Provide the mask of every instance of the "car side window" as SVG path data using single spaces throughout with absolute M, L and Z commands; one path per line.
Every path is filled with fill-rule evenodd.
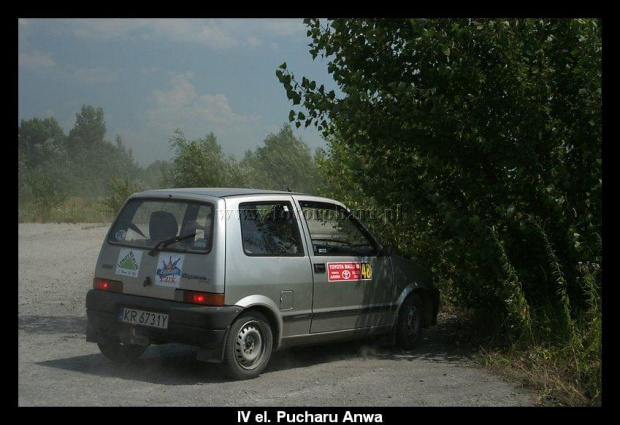
M 289 202 L 255 202 L 251 203 L 242 203 L 239 207 L 243 250 L 245 254 L 251 256 L 304 256 L 303 248 L 298 224 L 293 213 L 292 207 Z
M 301 205 L 303 216 L 308 226 L 312 243 L 314 255 L 324 255 L 361 256 L 376 255 L 378 247 L 372 238 L 359 222 L 343 208 L 335 204 L 301 201 Z

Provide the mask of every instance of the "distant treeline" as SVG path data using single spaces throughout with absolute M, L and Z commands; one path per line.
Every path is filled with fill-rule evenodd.
M 175 155 L 171 161 L 158 160 L 145 167 L 140 166 L 134 158 L 131 148 L 127 148 L 119 134 L 112 143 L 106 137 L 104 109 L 84 105 L 76 116 L 76 123 L 67 136 L 55 118 L 22 120 L 18 129 L 18 178 L 20 203 L 31 203 L 38 206 L 43 216 L 70 197 L 106 197 L 105 203 L 113 213 L 130 193 L 140 190 L 167 187 L 246 187 L 317 192 L 317 170 L 315 158 L 322 156 L 322 149 L 313 154 L 305 143 L 293 134 L 291 127 L 287 123 L 277 134 L 271 134 L 254 151 L 248 150 L 240 161 L 234 155 L 225 155 L 213 132 L 197 140 L 188 140 L 179 128 L 169 139 Z

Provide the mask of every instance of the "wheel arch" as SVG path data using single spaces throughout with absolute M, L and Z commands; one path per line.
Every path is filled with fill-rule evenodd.
M 276 305 L 271 299 L 260 295 L 252 295 L 242 299 L 234 304 L 244 308 L 242 312 L 243 313 L 250 311 L 257 311 L 264 315 L 268 321 L 273 335 L 273 350 L 275 351 L 280 347 L 281 343 L 282 326 L 283 326 L 282 318 Z
M 413 295 L 417 295 L 421 300 L 423 307 L 424 319 L 423 326 L 426 328 L 436 324 L 436 320 L 438 309 L 438 303 L 439 299 L 438 290 L 434 288 L 429 288 L 416 282 L 411 282 L 404 288 L 399 297 L 397 302 L 398 308 L 396 318 L 400 314 L 403 304 L 407 298 Z

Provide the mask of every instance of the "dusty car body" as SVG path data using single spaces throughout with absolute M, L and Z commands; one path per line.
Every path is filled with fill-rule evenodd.
M 202 361 L 222 362 L 232 379 L 255 378 L 265 369 L 273 351 L 297 345 L 317 344 L 383 335 L 392 343 L 409 350 L 419 341 L 421 329 L 435 324 L 439 306 L 439 293 L 424 270 L 412 262 L 393 255 L 389 247 L 384 247 L 343 204 L 332 199 L 297 193 L 249 189 L 188 188 L 145 191 L 130 196 L 109 230 L 98 257 L 92 289 L 87 292 L 87 341 L 98 343 L 103 354 L 115 361 L 130 361 L 139 357 L 149 345 L 176 342 L 200 347 L 197 358 Z

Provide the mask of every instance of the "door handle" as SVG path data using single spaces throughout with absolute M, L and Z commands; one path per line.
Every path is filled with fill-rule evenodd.
M 325 263 L 315 263 L 314 266 L 314 272 L 317 273 L 324 273 L 326 272 L 326 268 Z

